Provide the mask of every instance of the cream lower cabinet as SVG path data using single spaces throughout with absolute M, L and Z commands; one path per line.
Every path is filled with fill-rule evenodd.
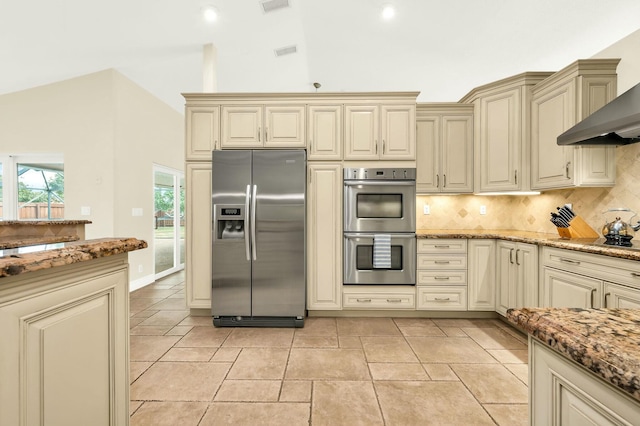
M 370 310 L 412 310 L 416 308 L 415 297 L 415 288 L 412 286 L 390 286 L 377 285 L 373 286 L 343 286 L 343 307 L 347 310 L 351 309 Z
M 417 239 L 417 301 L 416 310 L 467 310 L 467 239 Z
M 338 163 L 327 163 L 309 162 L 308 166 L 309 174 L 308 181 L 307 206 L 307 310 L 338 310 L 342 308 L 342 195 L 342 165 Z
M 418 193 L 473 193 L 473 105 L 450 103 L 440 103 L 438 104 L 418 104 L 416 112 L 416 138 L 417 168 L 416 189 Z
M 129 299 L 127 254 L 114 256 L 0 279 L 0 333 L 2 340 L 0 347 L 0 425 L 40 425 L 55 426 L 84 425 L 109 425 L 116 426 L 129 424 Z
M 640 403 L 622 392 L 609 383 L 595 376 L 583 367 L 566 358 L 530 336 L 529 341 L 529 359 L 530 373 L 529 392 L 530 414 L 529 424 L 533 426 L 572 426 L 595 425 L 603 426 L 610 425 L 640 425 Z
M 640 307 L 640 281 L 639 262 L 595 254 L 550 247 L 542 247 L 542 256 L 543 276 L 541 280 L 541 300 L 544 307 L 607 308 L 631 308 L 636 309 Z
M 212 179 L 211 162 L 203 163 L 187 163 L 185 172 L 186 176 L 186 203 L 185 208 L 187 216 L 186 224 L 185 269 L 186 273 L 185 288 L 187 307 L 197 309 L 211 309 L 212 265 L 211 257 L 212 251 L 211 243 L 212 221 L 211 191 Z
M 510 308 L 531 307 L 538 306 L 538 246 L 533 244 L 519 243 L 508 241 L 499 240 L 496 244 L 496 311 L 502 315 L 506 315 L 506 311 Z
M 615 146 L 557 146 L 557 137 L 572 126 L 581 121 L 616 97 L 616 69 L 619 59 L 590 59 L 577 61 L 541 82 L 532 89 L 531 114 L 531 188 L 537 190 L 589 186 L 613 186 L 615 182 Z
M 496 250 L 496 240 L 490 239 L 470 239 L 468 242 L 467 254 L 468 260 L 468 310 L 473 311 L 495 311 L 496 302 L 495 291 L 496 284 L 495 281 L 496 272 L 495 268 Z

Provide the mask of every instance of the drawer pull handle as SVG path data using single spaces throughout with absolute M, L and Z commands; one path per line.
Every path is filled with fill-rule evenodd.
M 576 265 L 580 265 L 580 263 L 582 262 L 569 259 L 564 258 L 560 258 L 558 259 L 562 262 L 571 264 Z
M 590 308 L 594 308 L 594 295 L 596 291 L 596 288 L 592 288 L 594 289 L 591 289 L 590 300 Z
M 449 301 L 450 299 L 449 297 L 445 298 L 439 298 L 437 297 L 433 299 L 436 301 Z
M 632 272 L 631 271 L 631 276 L 633 277 L 640 278 L 640 273 Z
M 448 264 L 451 262 L 447 260 L 448 261 L 439 261 L 437 260 L 433 262 L 436 264 Z
M 604 295 L 604 308 L 607 308 L 608 301 L 608 297 L 612 294 L 610 293 L 609 292 Z
M 436 248 L 447 249 L 451 247 L 448 245 L 437 245 L 433 246 Z
M 401 303 L 402 301 L 402 299 L 398 299 L 400 298 L 396 299 L 387 299 L 386 298 L 387 302 L 392 303 Z
M 357 298 L 359 299 L 356 299 L 358 303 L 369 303 L 373 300 L 369 299 L 363 299 Z
M 448 280 L 451 278 L 447 276 L 434 276 L 434 279 L 437 280 Z

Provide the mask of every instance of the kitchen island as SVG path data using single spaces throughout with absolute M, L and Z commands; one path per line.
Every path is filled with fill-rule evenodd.
M 529 383 L 530 425 L 583 424 L 586 418 L 594 424 L 625 424 L 640 425 L 640 310 L 632 309 L 526 308 L 509 310 L 506 315 L 509 321 L 529 334 Z
M 95 425 L 125 425 L 129 423 L 128 370 L 129 287 L 128 266 L 128 252 L 148 247 L 146 242 L 132 238 L 104 238 L 18 247 L 0 250 L 0 333 L 2 340 L 0 353 L 0 424 Z

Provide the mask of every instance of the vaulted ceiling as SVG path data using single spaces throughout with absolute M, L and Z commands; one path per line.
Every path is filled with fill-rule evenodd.
M 420 91 L 419 101 L 456 101 L 474 87 L 524 71 L 555 71 L 577 59 L 591 57 L 607 46 L 639 29 L 640 0 L 328 0 L 289 0 L 290 7 L 265 13 L 259 0 L 110 0 L 102 3 L 92 0 L 1 0 L 0 5 L 0 95 L 109 68 L 116 69 L 180 112 L 184 108 L 181 92 L 202 92 L 203 44 L 212 43 L 217 47 L 217 83 L 219 92 L 297 92 L 314 91 L 313 82 L 321 83 L 320 91 Z M 202 21 L 201 9 L 211 4 L 218 10 L 218 18 L 213 24 Z M 397 13 L 392 20 L 382 21 L 380 12 L 384 4 L 394 4 Z M 294 45 L 298 53 L 277 57 L 273 50 Z

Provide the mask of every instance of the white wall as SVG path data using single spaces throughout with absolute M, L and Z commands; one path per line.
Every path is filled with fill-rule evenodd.
M 86 219 L 93 222 L 86 226 L 86 239 L 106 237 L 135 237 L 149 242 L 149 249 L 130 253 L 130 280 L 142 283 L 153 282 L 153 162 L 183 171 L 184 117 L 115 70 L 106 70 L 76 78 L 14 93 L 0 96 L 0 153 L 63 153 L 65 165 L 65 219 Z M 143 207 L 143 216 L 131 217 L 132 207 Z M 82 205 L 91 208 L 91 216 L 79 216 Z M 142 265 L 143 273 L 138 272 L 138 265 Z
M 593 56 L 593 58 L 622 58 L 617 68 L 618 78 L 617 85 L 619 94 L 623 93 L 640 82 L 640 29 L 615 43 Z

